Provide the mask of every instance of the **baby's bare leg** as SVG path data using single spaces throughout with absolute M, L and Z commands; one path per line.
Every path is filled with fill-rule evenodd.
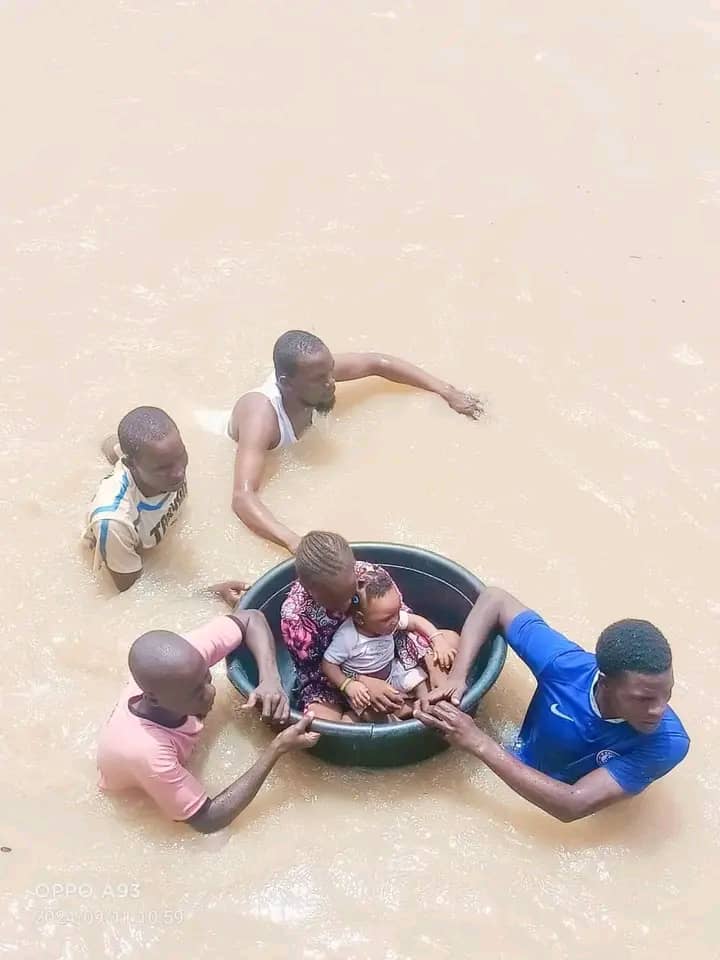
M 440 686 L 444 681 L 446 674 L 439 665 L 433 662 L 433 654 L 431 653 L 424 658 L 424 666 L 428 675 L 428 681 L 430 689 L 434 689 Z
M 406 699 L 403 705 L 391 714 L 398 720 L 404 720 L 412 718 L 413 714 L 413 708 L 411 699 Z
M 393 719 L 402 721 L 403 720 L 411 719 L 413 716 L 414 705 L 416 700 L 429 692 L 427 681 L 421 681 L 413 690 L 408 693 L 404 694 L 404 701 L 403 705 L 392 713 Z
M 313 702 L 308 705 L 305 712 L 311 712 L 316 719 L 337 722 L 341 722 L 343 715 L 343 708 L 339 705 L 322 702 Z
M 388 720 L 388 715 L 379 711 L 375 711 L 371 709 L 367 709 L 360 714 L 350 709 L 343 714 L 342 719 L 342 723 L 386 723 Z

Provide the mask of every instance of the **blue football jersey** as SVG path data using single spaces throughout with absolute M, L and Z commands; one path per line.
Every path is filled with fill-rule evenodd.
M 649 734 L 639 733 L 623 720 L 604 719 L 600 714 L 594 696 L 599 673 L 595 657 L 553 629 L 534 611 L 524 611 L 514 619 L 506 634 L 507 643 L 525 662 L 537 679 L 537 688 L 528 709 L 518 738 L 517 754 L 525 763 L 563 782 L 572 783 L 599 767 L 604 767 L 626 793 L 639 793 L 655 780 L 665 775 L 685 757 L 689 748 L 689 738 L 675 712 L 668 706 L 657 729 Z

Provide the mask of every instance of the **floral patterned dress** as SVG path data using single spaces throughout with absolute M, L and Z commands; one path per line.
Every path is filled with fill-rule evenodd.
M 343 705 L 345 701 L 339 691 L 329 683 L 322 672 L 321 665 L 324 654 L 336 631 L 345 619 L 346 614 L 328 611 L 313 600 L 297 579 L 292 585 L 281 611 L 281 630 L 284 641 L 295 663 L 298 684 L 297 689 L 300 708 L 304 709 L 312 702 Z M 406 669 L 417 666 L 431 650 L 431 645 L 425 638 L 417 634 L 398 630 L 395 635 L 396 655 Z M 378 569 L 377 565 L 357 560 L 355 567 L 357 578 Z

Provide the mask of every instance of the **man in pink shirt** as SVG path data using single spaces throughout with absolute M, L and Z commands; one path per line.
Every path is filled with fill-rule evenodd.
M 168 631 L 152 631 L 138 638 L 130 648 L 129 665 L 132 677 L 100 735 L 97 759 L 101 789 L 113 792 L 135 787 L 147 792 L 167 818 L 188 823 L 200 832 L 211 833 L 226 827 L 251 802 L 278 759 L 289 750 L 311 748 L 320 736 L 307 732 L 313 719 L 311 714 L 279 733 L 246 773 L 213 798 L 185 767 L 203 728 L 203 720 L 212 707 L 215 693 L 209 669 L 244 641 L 258 664 L 259 683 L 244 709 L 261 706 L 263 718 L 287 722 L 290 708 L 277 671 L 274 639 L 263 613 L 236 609 L 231 615 L 217 617 L 205 625 L 182 636 Z

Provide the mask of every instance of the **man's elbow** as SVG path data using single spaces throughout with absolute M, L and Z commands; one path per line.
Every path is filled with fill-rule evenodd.
M 119 593 L 125 592 L 137 582 L 142 573 L 142 568 L 136 572 L 126 574 L 117 573 L 111 570 L 109 571 L 115 586 Z
M 218 818 L 212 808 L 212 801 L 207 800 L 202 808 L 195 814 L 184 822 L 191 827 L 197 832 L 203 834 L 211 834 L 216 832 L 223 828 L 226 824 L 223 820 Z
M 373 352 L 365 352 L 354 355 L 352 367 L 352 379 L 359 379 L 374 376 L 385 377 L 391 371 L 393 358 L 385 354 Z
M 209 835 L 217 832 L 225 826 L 224 824 L 216 824 L 204 819 L 196 820 L 192 819 L 185 822 L 197 832 L 205 835 Z
M 368 375 L 373 375 L 383 377 L 393 368 L 393 357 L 382 353 L 370 353 L 366 355 L 367 363 Z
M 554 814 L 555 818 L 564 823 L 572 823 L 586 818 L 595 812 L 595 807 L 583 798 L 583 797 L 571 794 L 567 801 L 563 805 L 561 809 Z
M 498 604 L 504 602 L 509 595 L 504 589 L 496 586 L 489 586 L 482 591 L 481 595 L 485 600 L 485 602 L 492 602 Z
M 496 612 L 498 620 L 504 620 L 504 613 L 509 602 L 511 602 L 515 599 L 505 589 L 495 586 L 490 586 L 481 592 L 477 602 L 482 603 L 484 608 L 490 607 Z
M 574 811 L 566 810 L 554 813 L 554 818 L 560 822 L 567 824 L 575 822 L 583 818 L 586 814 L 580 814 Z
M 252 496 L 248 490 L 241 490 L 233 492 L 232 501 L 232 509 L 236 516 L 243 522 L 247 524 L 250 515 Z
M 247 627 L 257 629 L 270 630 L 269 624 L 265 615 L 262 611 L 255 609 L 248 611 Z
M 525 608 L 515 597 L 503 588 L 492 586 L 482 591 L 477 602 L 483 605 L 483 609 L 491 609 L 497 624 L 503 631 L 509 628 L 516 615 Z
M 101 451 L 109 463 L 113 466 L 118 462 L 118 453 L 116 449 L 118 442 L 118 438 L 116 434 L 112 434 L 104 439 L 101 445 Z

